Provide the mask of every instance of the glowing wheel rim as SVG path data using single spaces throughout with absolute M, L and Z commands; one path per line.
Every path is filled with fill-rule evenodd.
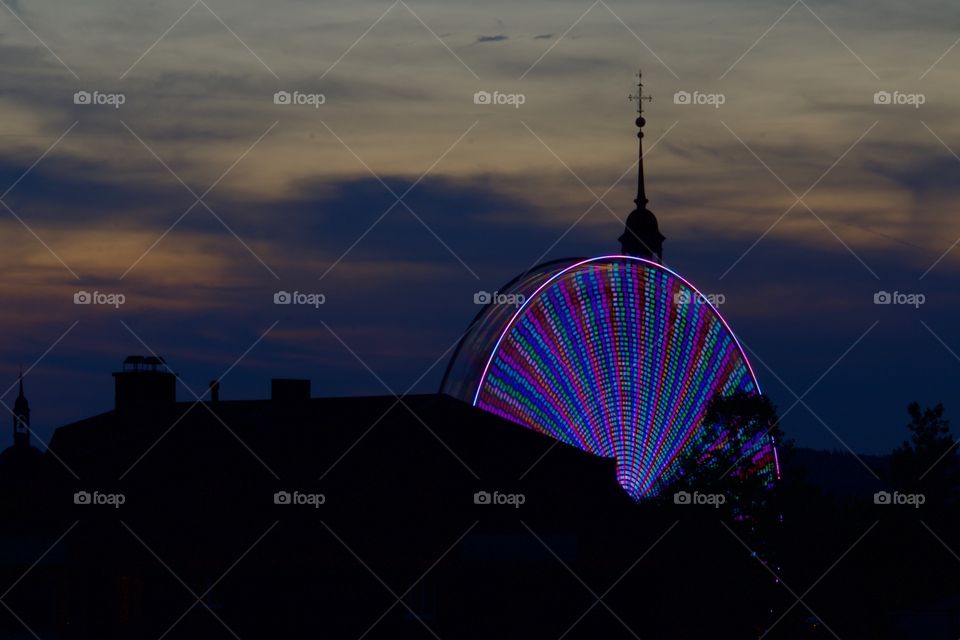
M 656 495 L 676 470 L 679 459 L 697 433 L 710 399 L 717 393 L 760 392 L 759 385 L 744 350 L 717 309 L 686 279 L 660 264 L 631 256 L 611 255 L 551 265 L 520 279 L 506 293 L 522 293 L 525 302 L 506 313 L 494 303 L 479 317 L 460 351 L 452 363 L 443 389 L 480 408 L 600 456 L 617 458 L 619 482 L 635 500 Z M 773 475 L 776 464 L 774 444 L 765 438 L 752 443 L 746 453 L 753 469 Z

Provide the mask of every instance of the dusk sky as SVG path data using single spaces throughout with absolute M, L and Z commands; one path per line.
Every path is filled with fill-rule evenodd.
M 18 366 L 23 364 L 36 435 L 46 442 L 56 426 L 113 408 L 113 372 L 127 355 L 159 353 L 197 394 L 220 375 L 223 399 L 268 397 L 270 377 L 310 377 L 315 396 L 436 392 L 450 352 L 475 314 L 474 293 L 496 290 L 517 274 L 546 259 L 614 253 L 636 190 L 634 76 L 639 66 L 653 102 L 645 106 L 646 189 L 665 236 L 665 262 L 705 292 L 723 296 L 720 309 L 749 352 L 761 385 L 785 414 L 783 428 L 800 446 L 885 453 L 906 437 L 907 402 L 945 403 L 949 418 L 958 416 L 960 272 L 960 120 L 960 6 L 946 2 L 550 2 L 227 2 L 3 1 L 0 13 L 0 219 L 3 311 L 0 359 L 5 403 L 12 406 Z M 323 306 L 273 304 L 279 290 L 324 294 Z M 124 295 L 121 306 L 74 304 L 78 291 Z M 476 104 L 477 91 L 520 97 L 509 104 Z M 275 92 L 287 92 L 306 104 L 275 104 Z M 874 304 L 877 292 L 900 293 L 891 304 Z

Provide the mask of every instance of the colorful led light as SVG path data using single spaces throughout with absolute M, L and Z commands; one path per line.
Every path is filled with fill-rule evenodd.
M 475 406 L 595 454 L 617 459 L 619 482 L 634 499 L 655 496 L 676 471 L 682 455 L 695 438 L 710 400 L 716 393 L 760 392 L 745 352 L 716 308 L 683 277 L 657 263 L 629 256 L 606 256 L 556 264 L 534 271 L 507 288 L 525 295 L 525 302 L 509 315 L 493 304 L 478 318 L 451 364 L 443 390 L 461 398 L 469 393 Z M 743 452 L 753 468 L 769 475 L 778 472 L 775 447 L 768 437 L 756 439 Z M 448 381 L 451 370 L 458 379 Z

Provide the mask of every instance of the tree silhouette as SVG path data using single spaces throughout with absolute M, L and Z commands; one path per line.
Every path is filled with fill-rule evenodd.
M 894 450 L 891 459 L 891 479 L 897 490 L 924 494 L 928 505 L 935 508 L 956 500 L 960 478 L 960 461 L 957 454 L 956 443 L 950 431 L 949 421 L 944 418 L 944 406 L 938 403 L 935 407 L 922 409 L 916 401 L 906 408 L 912 420 L 906 425 L 911 434 L 910 439 Z
M 726 396 L 718 394 L 711 400 L 697 436 L 680 465 L 680 471 L 675 482 L 669 488 L 670 496 L 680 491 L 706 493 L 724 496 L 723 506 L 738 518 L 759 519 L 771 504 L 774 479 L 768 474 L 758 472 L 765 462 L 757 459 L 766 439 L 772 439 L 779 449 L 792 446 L 784 442 L 776 408 L 768 397 L 754 393 L 737 392 Z
M 718 517 L 726 528 L 735 531 L 737 536 L 761 562 L 777 575 L 781 575 L 783 562 L 779 541 L 781 515 L 777 493 L 779 485 L 772 470 L 772 452 L 768 444 L 771 440 L 781 450 L 783 441 L 777 410 L 769 398 L 755 393 L 736 392 L 726 396 L 718 394 L 711 399 L 695 439 L 682 460 L 675 480 L 663 494 L 666 500 L 685 510 L 683 516 L 685 522 L 693 521 L 699 531 L 708 531 L 717 526 Z M 757 581 L 752 618 L 765 629 L 775 622 L 769 613 L 776 608 L 783 610 L 778 604 L 781 594 L 777 590 L 768 588 L 772 585 L 770 574 L 759 572 L 754 576 Z M 688 509 L 681 505 L 695 502 L 695 494 L 707 494 L 707 499 L 699 504 L 721 504 L 715 509 L 704 507 Z

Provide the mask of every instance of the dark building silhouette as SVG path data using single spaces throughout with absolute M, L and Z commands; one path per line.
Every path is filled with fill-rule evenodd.
M 271 399 L 282 403 L 291 404 L 306 402 L 311 399 L 311 389 L 310 380 L 302 379 L 275 379 L 271 380 Z
M 118 412 L 133 411 L 148 411 L 154 408 L 163 408 L 176 400 L 176 375 L 167 369 L 163 359 L 155 356 L 129 356 L 124 360 L 122 370 L 113 374 L 115 382 L 115 407 Z
M 643 115 L 643 102 L 652 99 L 643 94 L 642 74 L 638 73 L 637 95 L 629 97 L 637 102 L 637 118 L 635 123 L 638 128 L 638 173 L 636 207 L 628 216 L 623 234 L 618 238 L 623 254 L 649 259 L 655 256 L 661 263 L 663 256 L 663 243 L 666 238 L 660 232 L 656 216 L 647 208 L 648 200 L 645 193 L 642 139 L 644 135 L 642 128 L 647 123 Z
M 827 571 L 831 577 L 804 599 L 818 614 L 811 616 L 742 542 L 751 527 L 707 508 L 679 506 L 668 500 L 635 504 L 617 483 L 614 460 L 594 456 L 444 395 L 311 398 L 308 380 L 273 379 L 270 399 L 177 401 L 166 378 L 133 368 L 136 383 L 117 384 L 115 409 L 56 429 L 45 455 L 17 456 L 23 441 L 0 455 L 0 588 L 6 590 L 0 615 L 0 637 L 59 639 L 332 637 L 337 638 L 751 638 L 801 638 L 833 637 L 824 624 L 842 638 L 955 638 L 955 570 L 912 515 L 872 507 L 870 497 L 834 502 L 817 493 L 788 488 L 782 546 L 791 555 L 771 567 L 787 584 L 812 585 Z M 951 540 L 954 516 L 924 513 L 925 522 Z M 850 545 L 881 517 L 886 519 L 851 552 Z M 140 408 L 124 393 L 151 399 Z
M 51 456 L 42 454 L 31 442 L 31 410 L 24 391 L 23 374 L 21 370 L 18 381 L 18 393 L 11 410 L 13 433 L 13 443 L 0 454 L 0 585 L 0 595 L 11 588 L 26 572 L 30 573 L 30 596 L 23 604 L 23 615 L 29 615 L 38 620 L 54 620 L 59 595 L 60 580 L 64 574 L 63 549 L 50 550 L 49 532 L 59 526 L 59 516 L 47 500 L 49 492 L 59 476 L 59 470 L 50 466 Z M 30 633 L 19 623 L 14 627 L 0 615 L 0 638 L 30 637 Z M 11 593 L 3 596 L 15 599 L 16 595 Z
M 17 617 L 0 612 L 0 637 L 16 637 L 27 625 L 43 638 L 158 638 L 231 637 L 217 617 L 242 638 L 305 637 L 374 638 L 488 638 L 557 637 L 586 638 L 627 638 L 678 629 L 676 619 L 654 617 L 686 606 L 673 595 L 688 579 L 676 571 L 678 554 L 706 563 L 711 552 L 686 550 L 685 536 L 672 532 L 638 572 L 622 575 L 677 519 L 670 506 L 638 507 L 617 484 L 614 459 L 598 458 L 443 395 L 311 399 L 309 380 L 273 379 L 270 399 L 177 401 L 162 359 L 128 358 L 117 378 L 115 409 L 56 429 L 43 460 L 43 480 L 31 488 L 28 508 L 0 513 L 0 543 L 17 549 L 15 561 L 0 551 L 0 580 L 17 585 L 5 600 Z M 617 592 L 605 597 L 615 616 L 600 609 L 576 621 L 596 600 L 578 579 L 600 594 L 622 576 Z M 763 612 L 752 601 L 738 606 L 740 626 L 751 627 Z M 741 581 L 767 584 L 761 568 L 746 565 Z M 62 536 L 27 579 L 17 579 Z M 704 621 L 684 621 L 691 630 Z

